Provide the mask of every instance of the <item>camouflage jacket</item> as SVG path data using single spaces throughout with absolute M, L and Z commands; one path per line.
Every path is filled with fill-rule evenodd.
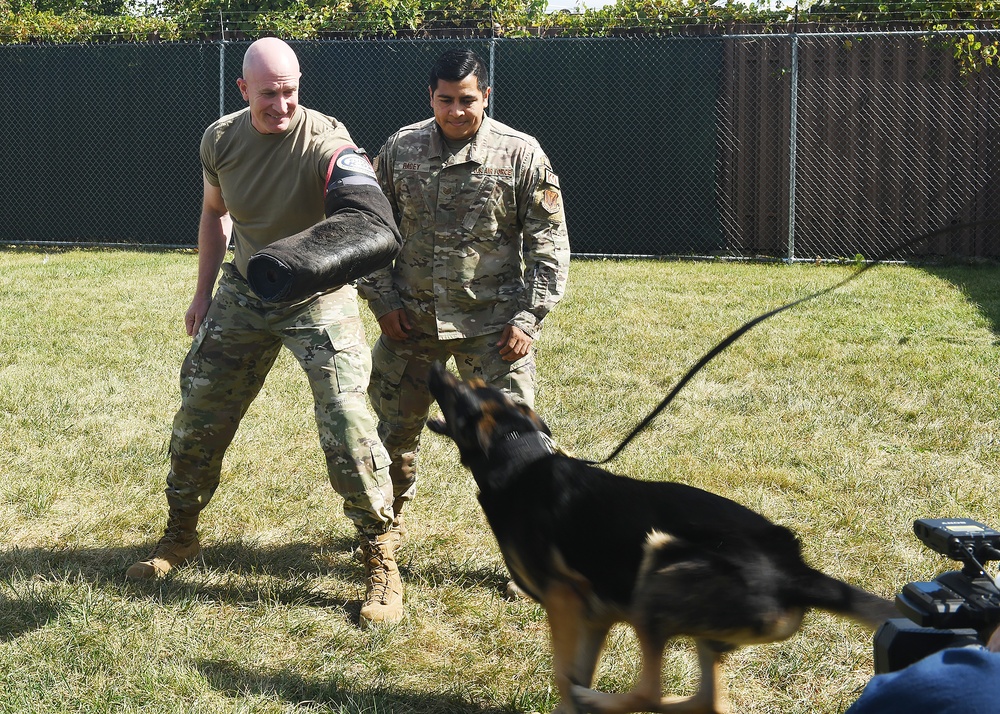
M 536 139 L 486 117 L 471 143 L 449 157 L 434 119 L 404 127 L 390 137 L 374 161 L 377 177 L 391 204 L 403 238 L 402 250 L 394 264 L 359 281 L 359 291 L 377 317 L 403 307 L 418 331 L 445 339 L 477 336 L 501 331 L 508 322 L 536 337 L 543 317 L 560 301 L 566 286 L 570 251 L 558 178 Z

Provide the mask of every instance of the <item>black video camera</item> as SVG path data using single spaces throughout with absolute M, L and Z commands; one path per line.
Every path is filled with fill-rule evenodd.
M 946 572 L 930 582 L 908 583 L 896 597 L 896 607 L 907 617 L 890 619 L 879 628 L 874 637 L 874 666 L 876 674 L 899 670 L 928 655 L 944 648 L 983 645 L 990 634 L 1000 623 L 1000 589 L 996 580 L 985 572 L 984 562 L 1000 560 L 1000 532 L 970 519 L 922 519 L 914 521 L 914 532 L 923 543 L 935 551 L 963 564 L 963 570 Z

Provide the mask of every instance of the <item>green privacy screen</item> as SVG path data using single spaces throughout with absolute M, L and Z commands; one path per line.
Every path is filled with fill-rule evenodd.
M 0 48 L 0 76 L 12 102 L 11 115 L 22 118 L 16 131 L 5 132 L 0 187 L 0 240 L 54 242 L 110 242 L 164 244 L 195 244 L 202 182 L 197 159 L 197 143 L 206 125 L 218 115 L 219 46 L 203 45 L 8 46 Z
M 394 129 L 430 116 L 426 77 L 435 58 L 448 47 L 468 46 L 481 54 L 493 70 L 493 117 L 538 138 L 561 178 L 573 253 L 657 254 L 710 252 L 722 247 L 723 238 L 716 201 L 716 109 L 722 65 L 722 41 L 708 38 L 574 39 L 339 41 L 293 42 L 302 66 L 301 103 L 337 117 L 346 124 L 358 144 L 374 154 Z M 245 107 L 236 85 L 247 42 L 233 43 L 0 47 L 0 76 L 6 86 L 18 86 L 13 116 L 32 116 L 32 122 L 5 136 L 0 241 L 144 244 L 170 246 L 196 245 L 202 185 L 197 146 L 204 128 L 220 114 Z

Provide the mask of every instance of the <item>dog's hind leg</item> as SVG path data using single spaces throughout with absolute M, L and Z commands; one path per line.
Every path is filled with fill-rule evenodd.
M 667 714 L 695 713 L 714 714 L 725 714 L 729 709 L 724 690 L 719 680 L 720 653 L 707 642 L 697 638 L 695 641 L 700 672 L 699 688 L 695 694 L 686 698 L 664 697 L 655 711 Z
M 663 697 L 661 686 L 662 655 L 665 643 L 660 638 L 639 632 L 639 643 L 642 654 L 643 667 L 638 681 L 630 692 L 622 694 L 613 694 L 577 686 L 573 687 L 572 694 L 574 702 L 580 711 L 601 714 L 627 714 L 633 712 L 661 712 L 665 714 L 724 714 L 729 711 L 724 698 L 718 687 L 719 654 L 707 643 L 700 640 L 696 641 L 698 659 L 701 670 L 701 678 L 698 691 L 690 697 Z
M 662 638 L 643 628 L 636 628 L 642 660 L 642 668 L 638 680 L 632 690 L 626 693 L 614 694 L 574 685 L 572 692 L 574 703 L 581 712 L 595 712 L 601 714 L 625 714 L 629 712 L 637 712 L 656 711 L 662 700 L 661 677 L 662 658 L 665 642 Z

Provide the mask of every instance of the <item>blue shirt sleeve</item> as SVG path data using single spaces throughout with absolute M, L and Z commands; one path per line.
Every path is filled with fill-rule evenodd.
M 980 648 L 954 648 L 937 652 L 899 671 L 875 676 L 870 681 L 860 697 L 844 714 L 997 714 L 1000 710 L 1000 655 Z

